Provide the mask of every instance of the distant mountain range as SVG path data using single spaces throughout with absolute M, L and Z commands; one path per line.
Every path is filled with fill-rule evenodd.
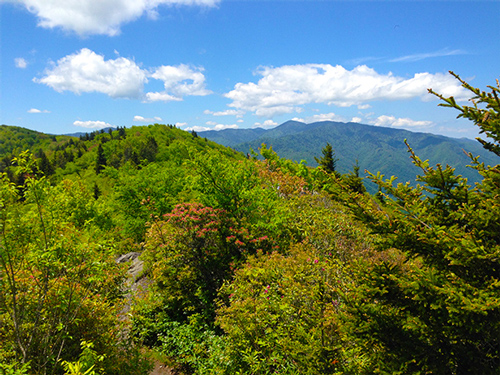
M 308 124 L 296 121 L 288 121 L 277 127 L 267 130 L 261 128 L 249 129 L 227 129 L 219 131 L 211 131 L 199 132 L 198 135 L 245 153 L 252 149 L 257 151 L 263 143 L 271 147 L 279 156 L 297 161 L 305 160 L 309 166 L 316 166 L 315 157 L 321 157 L 322 148 L 329 142 L 332 146 L 338 159 L 337 168 L 340 173 L 346 173 L 352 169 L 357 160 L 361 171 L 368 170 L 373 173 L 379 171 L 387 177 L 394 175 L 398 177 L 399 182 L 414 181 L 420 170 L 412 164 L 404 139 L 406 139 L 418 156 L 423 160 L 429 159 L 431 165 L 439 164 L 455 167 L 458 173 L 468 178 L 471 183 L 479 180 L 477 172 L 465 166 L 471 163 L 464 151 L 481 156 L 480 160 L 486 164 L 495 165 L 500 163 L 500 158 L 484 149 L 477 141 L 463 138 L 459 139 L 425 133 L 410 132 L 406 130 L 352 123 L 344 123 L 327 121 Z
M 78 132 L 66 134 L 63 135 L 74 137 L 78 137 L 86 135 L 85 134 L 97 131 L 100 132 L 107 132 L 111 129 L 112 131 L 116 130 L 116 127 L 105 127 L 107 128 L 99 129 L 90 129 L 86 132 Z

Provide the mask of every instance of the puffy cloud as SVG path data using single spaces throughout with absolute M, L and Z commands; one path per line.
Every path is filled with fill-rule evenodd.
M 272 120 L 267 120 L 262 123 L 255 123 L 254 126 L 255 127 L 267 128 L 271 128 L 277 126 L 278 124 L 278 123 Z
M 334 113 L 330 113 L 326 114 L 320 114 L 311 116 L 304 118 L 300 118 L 296 117 L 291 120 L 309 124 L 314 122 L 327 121 L 349 122 L 356 123 L 364 123 L 377 126 L 389 127 L 414 128 L 426 128 L 435 124 L 431 121 L 418 121 L 407 118 L 397 118 L 394 116 L 383 115 L 371 120 L 365 117 L 365 119 L 356 116 L 348 120 L 341 116 L 337 115 Z
M 321 103 L 343 107 L 357 105 L 361 108 L 367 108 L 367 102 L 382 100 L 400 100 L 418 98 L 429 100 L 434 99 L 427 91 L 428 87 L 447 96 L 453 96 L 459 100 L 468 98 L 467 93 L 460 85 L 458 81 L 448 74 L 417 73 L 411 78 L 398 77 L 391 74 L 379 74 L 375 70 L 363 65 L 358 66 L 351 70 L 347 70 L 341 66 L 334 66 L 327 64 L 307 64 L 276 67 L 263 67 L 256 73 L 263 77 L 256 83 L 237 83 L 232 91 L 224 95 L 233 101 L 228 106 L 241 110 L 254 112 L 258 116 L 272 117 L 276 115 L 301 111 L 303 105 L 314 103 Z
M 15 58 L 14 61 L 16 67 L 19 68 L 23 69 L 27 67 L 28 63 L 27 62 L 24 58 Z
M 332 113 L 320 114 L 314 115 L 303 118 L 294 117 L 292 120 L 309 124 L 311 123 L 325 121 L 331 121 L 344 122 L 348 121 L 344 117 L 331 112 Z
M 163 81 L 164 85 L 165 91 L 160 93 L 147 93 L 146 96 L 149 101 L 164 101 L 177 100 L 183 96 L 203 96 L 211 94 L 211 92 L 205 88 L 205 76 L 202 74 L 203 68 L 192 68 L 184 64 L 177 66 L 162 66 L 156 69 L 150 76 L 155 79 Z
M 193 127 L 188 127 L 183 130 L 190 131 L 201 132 L 206 131 L 213 130 L 212 128 L 199 126 L 191 126 Z
M 142 122 L 151 123 L 153 122 L 162 121 L 162 118 L 158 117 L 148 118 L 144 118 L 146 117 L 136 115 L 133 119 L 134 122 Z
M 45 28 L 54 28 L 59 27 L 67 31 L 71 31 L 80 35 L 101 34 L 112 36 L 119 34 L 121 25 L 135 20 L 145 14 L 154 19 L 158 14 L 158 8 L 162 5 L 215 6 L 220 0 L 83 0 L 17 0 L 22 4 L 33 14 L 38 18 L 38 25 Z
M 346 122 L 346 119 L 342 116 L 336 114 L 332 112 L 333 113 L 319 114 L 307 117 L 304 122 L 309 123 L 324 121 L 329 121 Z
M 147 74 L 134 61 L 122 57 L 112 60 L 104 60 L 104 57 L 86 48 L 84 48 L 77 53 L 66 56 L 62 58 L 49 70 L 45 70 L 45 76 L 41 78 L 35 78 L 34 82 L 45 84 L 58 92 L 69 91 L 79 94 L 89 92 L 98 92 L 106 94 L 114 98 L 140 98 L 144 84 L 147 82 Z
M 237 118 L 241 118 L 245 113 L 244 111 L 238 110 L 234 110 L 230 109 L 230 110 L 214 112 L 209 110 L 205 110 L 204 113 L 205 114 L 209 114 L 215 116 L 236 116 Z
M 176 97 L 165 92 L 148 92 L 145 97 L 146 101 L 150 102 L 161 101 L 167 102 L 170 101 L 182 101 L 182 98 Z
M 378 117 L 374 120 L 369 121 L 369 123 L 376 126 L 395 127 L 411 128 L 418 127 L 428 127 L 434 124 L 432 121 L 417 121 L 407 118 L 397 118 L 394 116 L 383 115 Z
M 212 128 L 207 128 L 210 130 L 215 130 L 232 129 L 237 129 L 238 127 L 238 125 L 234 124 L 229 125 L 221 124 L 218 123 L 213 121 L 208 121 L 207 120 L 206 125 L 214 127 Z
M 211 92 L 205 89 L 205 78 L 202 72 L 204 68 L 192 68 L 186 65 L 174 66 L 161 66 L 152 70 L 143 69 L 131 59 L 120 57 L 113 59 L 105 60 L 104 57 L 84 47 L 79 52 L 63 57 L 54 64 L 51 69 L 47 69 L 42 78 L 35 78 L 34 82 L 45 84 L 58 92 L 70 91 L 77 94 L 94 92 L 103 93 L 114 98 L 142 99 L 149 102 L 158 101 L 181 101 L 183 96 L 192 95 L 207 95 Z M 144 86 L 150 79 L 156 79 L 164 82 L 165 91 L 159 92 L 148 92 L 144 95 Z
M 100 129 L 108 127 L 112 127 L 112 125 L 102 121 L 74 121 L 73 125 L 86 128 L 95 129 Z
M 45 113 L 50 113 L 50 111 L 46 110 L 41 110 L 34 108 L 32 108 L 27 111 L 27 112 L 32 114 Z
M 237 129 L 239 128 L 238 125 L 234 124 L 227 125 L 223 124 L 217 124 L 216 126 L 215 124 L 214 130 L 218 130 L 229 129 Z
M 178 122 L 174 124 L 176 125 L 175 126 L 180 128 L 185 126 L 188 124 L 184 122 L 180 123 L 182 122 Z

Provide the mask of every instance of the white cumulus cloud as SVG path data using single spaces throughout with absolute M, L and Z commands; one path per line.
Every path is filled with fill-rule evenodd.
M 184 96 L 203 96 L 211 94 L 211 92 L 205 88 L 205 77 L 202 72 L 204 68 L 193 68 L 184 64 L 177 66 L 163 66 L 156 68 L 150 77 L 164 82 L 165 91 L 152 93 L 152 92 L 146 94 L 148 101 L 165 101 L 176 100 Z
M 234 124 L 227 124 L 229 125 L 223 124 L 217 124 L 216 126 L 215 124 L 214 130 L 218 130 L 229 129 L 237 129 L 239 128 L 238 125 Z
M 104 56 L 100 55 L 89 49 L 83 48 L 78 52 L 59 59 L 51 68 L 46 70 L 42 78 L 35 78 L 34 82 L 44 84 L 59 92 L 69 91 L 77 94 L 97 92 L 105 94 L 113 98 L 119 98 L 140 99 L 151 102 L 156 101 L 181 101 L 183 96 L 194 95 L 207 95 L 211 92 L 205 88 L 205 78 L 202 72 L 204 68 L 193 68 L 183 64 L 176 66 L 161 66 L 151 70 L 141 68 L 134 60 L 122 57 L 105 60 Z M 165 91 L 144 93 L 144 86 L 152 79 L 160 80 L 164 82 Z
M 27 112 L 32 114 L 45 113 L 50 113 L 50 111 L 46 110 L 41 110 L 34 108 L 32 108 L 27 111 Z
M 235 129 L 239 128 L 238 125 L 234 124 L 230 124 L 228 125 L 224 124 L 220 124 L 216 122 L 212 121 L 207 121 L 205 124 L 214 128 L 209 128 L 209 130 L 216 130 L 231 129 Z
M 362 110 L 364 109 L 368 109 L 372 107 L 368 104 L 360 104 L 359 106 L 358 104 L 358 109 Z
M 182 98 L 176 97 L 165 92 L 147 92 L 145 96 L 145 100 L 149 102 L 162 101 L 166 102 L 173 101 L 182 101 Z
M 255 122 L 254 127 L 269 128 L 270 128 L 274 127 L 278 125 L 278 123 L 272 120 L 267 120 L 262 123 Z
M 205 131 L 214 130 L 214 129 L 208 127 L 198 126 L 191 126 L 193 127 L 188 127 L 183 130 L 190 131 L 201 132 Z
M 98 92 L 106 94 L 114 98 L 140 98 L 144 84 L 148 81 L 146 71 L 142 70 L 135 62 L 127 58 L 119 57 L 116 59 L 104 60 L 104 57 L 86 48 L 84 48 L 77 53 L 66 56 L 57 61 L 52 68 L 45 71 L 45 76 L 41 78 L 34 78 L 35 82 L 44 84 L 52 88 L 57 92 L 70 91 L 77 94 L 93 92 Z
M 136 115 L 133 119 L 134 122 L 144 122 L 151 123 L 153 122 L 162 121 L 162 118 L 158 117 L 148 118 L 146 118 L 142 116 Z
M 14 61 L 16 67 L 19 68 L 23 69 L 27 67 L 28 63 L 27 62 L 24 58 L 15 58 Z
M 407 118 L 397 118 L 394 116 L 383 115 L 378 117 L 374 120 L 369 121 L 369 123 L 376 126 L 393 127 L 413 128 L 418 127 L 428 127 L 434 124 L 432 121 L 418 121 Z
M 144 14 L 154 19 L 158 14 L 158 8 L 162 5 L 214 6 L 218 4 L 219 0 L 16 0 L 9 0 L 13 2 L 19 2 L 38 18 L 38 25 L 45 28 L 60 28 L 64 30 L 74 32 L 80 35 L 103 34 L 111 36 L 119 34 L 121 25 L 136 20 Z
M 212 112 L 214 111 L 206 110 L 205 109 L 204 114 L 207 114 L 215 116 L 237 116 L 235 117 L 240 118 L 246 113 L 243 111 L 239 110 L 235 110 L 229 109 L 231 110 L 220 111 Z
M 304 122 L 309 123 L 325 121 L 329 121 L 346 122 L 346 120 L 344 117 L 331 112 L 332 113 L 319 114 L 307 117 Z
M 80 127 L 88 128 L 93 129 L 100 129 L 108 127 L 113 127 L 110 124 L 102 121 L 75 121 L 74 120 L 73 125 Z
M 363 64 L 349 71 L 340 65 L 334 66 L 327 64 L 307 64 L 277 67 L 263 67 L 258 70 L 257 74 L 263 77 L 257 82 L 237 83 L 232 91 L 224 95 L 233 101 L 228 105 L 238 110 L 249 111 L 258 115 L 271 118 L 276 115 L 302 111 L 302 106 L 313 103 L 320 103 L 342 107 L 357 105 L 361 108 L 367 108 L 367 102 L 386 100 L 400 100 L 418 98 L 425 100 L 433 100 L 432 96 L 426 90 L 431 88 L 445 96 L 452 96 L 460 100 L 468 98 L 467 93 L 453 77 L 447 74 L 416 73 L 412 78 L 397 77 L 392 74 L 381 74 Z

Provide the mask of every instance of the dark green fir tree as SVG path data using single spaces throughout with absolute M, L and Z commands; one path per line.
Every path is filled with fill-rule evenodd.
M 364 359 L 352 372 L 358 374 L 440 374 L 444 375 L 477 374 L 500 374 L 500 199 L 500 165 L 485 166 L 477 156 L 470 154 L 471 165 L 482 177 L 482 181 L 473 186 L 449 166 L 431 166 L 428 161 L 423 161 L 407 146 L 416 168 L 420 169 L 419 185 L 394 184 L 394 178 L 384 180 L 380 175 L 371 177 L 381 188 L 384 204 L 367 195 L 350 195 L 346 198 L 357 215 L 376 235 L 374 239 L 379 254 L 374 262 L 360 262 L 356 272 L 356 285 L 344 296 L 348 313 L 344 327 L 347 333 L 346 343 L 356 343 L 353 351 L 366 353 Z M 453 97 L 446 98 L 431 91 L 444 102 L 441 106 L 455 108 L 461 117 L 471 120 L 487 138 L 479 140 L 487 150 L 500 155 L 500 86 L 490 86 L 488 93 L 472 87 L 455 75 L 462 85 L 473 94 L 473 106 L 458 105 Z
M 315 159 L 319 166 L 327 172 L 330 173 L 336 173 L 336 164 L 338 159 L 335 157 L 335 153 L 330 143 L 327 143 L 325 147 L 322 150 L 323 157 L 319 158 L 319 159 L 315 157 Z
M 98 174 L 103 170 L 107 163 L 106 156 L 105 158 L 104 151 L 101 144 L 100 143 L 97 150 L 97 154 L 95 166 L 95 170 L 96 174 Z

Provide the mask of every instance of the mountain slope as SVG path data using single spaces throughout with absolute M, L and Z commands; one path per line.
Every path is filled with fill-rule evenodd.
M 225 146 L 232 147 L 245 142 L 249 142 L 262 136 L 267 130 L 260 128 L 255 128 L 253 129 L 226 129 L 222 131 L 210 130 L 211 131 L 198 132 L 199 135 L 220 144 Z
M 424 160 L 428 158 L 432 166 L 439 163 L 444 165 L 448 164 L 456 168 L 458 173 L 466 177 L 472 182 L 478 181 L 478 175 L 473 169 L 464 167 L 470 163 L 470 159 L 463 151 L 470 152 L 475 156 L 481 155 L 480 161 L 490 164 L 498 164 L 500 160 L 495 156 L 483 149 L 477 141 L 466 139 L 458 139 L 425 133 L 416 133 L 405 130 L 365 125 L 357 123 L 321 122 L 306 124 L 294 121 L 289 121 L 273 129 L 262 131 L 262 135 L 257 138 L 250 139 L 243 143 L 230 145 L 238 151 L 247 152 L 251 149 L 256 150 L 264 143 L 269 146 L 281 156 L 297 161 L 304 160 L 311 166 L 316 166 L 315 157 L 320 157 L 322 148 L 329 142 L 333 147 L 338 160 L 337 165 L 338 172 L 345 173 L 351 170 L 357 159 L 361 171 L 367 170 L 373 173 L 379 171 L 388 177 L 393 175 L 397 176 L 399 182 L 414 181 L 416 175 L 421 172 L 414 167 L 410 160 L 408 151 L 404 142 L 405 138 L 418 156 Z M 210 134 L 199 132 L 200 136 L 212 139 Z M 239 130 L 231 129 L 234 134 Z M 219 132 L 224 133 L 226 129 Z M 219 138 L 223 138 L 222 133 Z

